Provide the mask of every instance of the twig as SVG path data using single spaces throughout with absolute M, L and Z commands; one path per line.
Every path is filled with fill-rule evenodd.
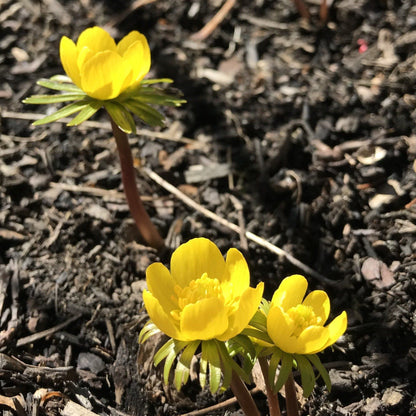
M 240 229 L 240 244 L 243 250 L 248 250 L 248 245 L 246 235 L 246 230 L 245 221 L 243 213 L 243 207 L 241 203 L 234 195 L 230 194 L 229 197 L 234 206 L 234 207 L 237 211 L 238 218 L 238 222 Z
M 126 198 L 125 194 L 122 192 L 89 186 L 76 185 L 63 183 L 58 183 L 52 182 L 49 184 L 51 188 L 55 188 L 74 193 L 80 193 L 92 195 L 110 199 L 119 200 L 125 200 Z M 152 201 L 154 198 L 147 196 L 142 196 L 142 201 Z
M 16 346 L 19 347 L 23 346 L 38 340 L 46 337 L 64 328 L 81 318 L 82 314 L 78 314 L 78 315 L 72 317 L 62 323 L 50 328 L 28 336 L 26 337 L 21 338 L 16 342 Z
M 116 353 L 117 348 L 116 347 L 116 343 L 113 326 L 112 327 L 111 321 L 107 318 L 106 317 L 105 322 L 108 334 L 111 347 L 113 353 Z
M 173 194 L 180 199 L 187 205 L 211 219 L 238 233 L 242 232 L 239 226 L 230 222 L 198 204 L 171 184 L 149 169 L 145 167 L 141 169 L 153 180 L 169 192 Z M 245 231 L 245 236 L 250 240 L 278 255 L 282 256 L 293 265 L 300 269 L 308 275 L 315 278 L 323 284 L 330 285 L 339 285 L 339 282 L 333 281 L 320 274 L 310 267 L 306 265 L 296 258 L 282 249 L 274 245 L 249 231 Z
M 204 41 L 217 27 L 224 19 L 234 5 L 237 0 L 227 0 L 220 9 L 208 23 L 200 30 L 196 33 L 191 36 L 191 39 L 199 41 Z
M 180 415 L 183 416 L 201 416 L 207 414 L 211 414 L 211 412 L 215 412 L 219 410 L 237 403 L 237 399 L 234 397 L 231 398 L 223 401 L 214 405 L 205 408 L 192 411 L 185 414 Z M 250 394 L 253 395 L 261 391 L 258 387 L 256 387 L 250 390 Z

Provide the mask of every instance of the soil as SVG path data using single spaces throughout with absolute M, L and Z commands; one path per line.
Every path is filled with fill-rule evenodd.
M 230 391 L 213 396 L 193 379 L 180 393 L 163 385 L 161 371 L 153 367 L 151 359 L 160 337 L 139 348 L 136 337 L 147 319 L 141 296 L 147 266 L 155 261 L 169 262 L 169 253 L 161 257 L 144 243 L 135 231 L 123 194 L 117 153 L 106 116 L 100 112 L 91 123 L 69 128 L 63 123 L 32 127 L 36 114 L 51 112 L 56 107 L 23 105 L 22 98 L 46 91 L 35 84 L 37 79 L 62 73 L 58 47 L 62 35 L 75 39 L 83 29 L 96 24 L 105 27 L 118 39 L 134 29 L 146 33 L 152 52 L 151 77 L 171 77 L 188 102 L 180 108 L 165 109 L 166 129 L 152 129 L 140 124 L 139 134 L 129 136 L 137 165 L 139 187 L 148 210 L 171 250 L 193 237 L 204 236 L 215 242 L 224 254 L 229 247 L 242 249 L 250 266 L 253 285 L 263 280 L 268 299 L 284 277 L 297 272 L 308 277 L 310 289 L 324 289 L 331 295 L 333 316 L 346 309 L 349 321 L 348 330 L 335 346 L 321 355 L 330 372 L 333 388 L 329 393 L 320 381 L 309 399 L 303 401 L 301 415 L 416 415 L 416 192 L 415 153 L 416 7 L 412 0 L 339 0 L 332 3 L 326 24 L 319 19 L 319 1 L 309 2 L 310 21 L 302 20 L 292 1 L 240 0 L 217 29 L 202 42 L 191 37 L 220 9 L 221 1 L 160 0 L 144 2 L 76 0 L 4 0 L 0 2 L 0 72 L 1 133 L 0 144 L 0 412 L 4 415 L 175 415 L 200 410 L 231 398 Z M 214 220 L 163 188 L 151 173 L 159 175 L 198 204 L 243 229 L 240 233 Z M 205 412 L 212 415 L 239 414 L 236 403 Z M 282 249 L 276 253 L 252 240 L 245 230 Z M 253 396 L 266 416 L 267 410 L 265 395 L 260 391 Z

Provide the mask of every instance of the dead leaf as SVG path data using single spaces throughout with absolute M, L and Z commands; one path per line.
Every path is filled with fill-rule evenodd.
M 2 405 L 7 407 L 13 411 L 19 416 L 27 416 L 27 414 L 25 410 L 25 401 L 22 395 L 18 395 L 10 397 L 0 395 L 0 406 Z

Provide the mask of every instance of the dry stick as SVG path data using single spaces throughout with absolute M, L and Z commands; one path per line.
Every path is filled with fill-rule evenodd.
M 158 250 L 162 250 L 164 247 L 164 241 L 155 227 L 145 209 L 138 190 L 135 177 L 135 172 L 131 150 L 128 140 L 127 134 L 124 132 L 111 120 L 112 129 L 116 142 L 120 160 L 123 186 L 126 197 L 131 214 L 142 236 L 148 244 Z
M 237 374 L 233 370 L 230 386 L 233 393 L 237 399 L 239 404 L 245 415 L 250 416 L 260 416 L 260 413 L 250 393 L 245 384 Z
M 222 409 L 229 406 L 233 405 L 238 402 L 235 396 L 214 405 L 201 409 L 196 410 L 183 414 L 180 415 L 182 416 L 200 416 L 217 412 Z M 250 394 L 253 395 L 262 391 L 258 387 L 254 387 L 254 388 L 250 390 Z
M 141 169 L 153 180 L 169 192 L 173 194 L 180 199 L 186 204 L 209 218 L 238 233 L 242 232 L 240 228 L 237 224 L 232 223 L 203 207 L 194 201 L 189 197 L 151 170 L 145 167 Z M 323 284 L 330 285 L 339 285 L 340 283 L 329 279 L 323 276 L 288 253 L 282 249 L 274 245 L 249 231 L 245 231 L 245 236 L 250 240 L 278 255 L 285 257 L 289 262 L 310 276 L 315 278 Z
M 285 385 L 286 402 L 287 416 L 299 416 L 298 402 L 297 401 L 296 392 L 293 375 L 291 371 Z
M 236 0 L 227 0 L 224 4 L 212 19 L 200 30 L 196 33 L 191 36 L 191 39 L 201 41 L 205 40 L 216 28 L 224 19 L 228 13 L 235 4 Z
M 277 393 L 274 393 L 269 383 L 269 366 L 266 357 L 259 357 L 259 362 L 263 375 L 265 383 L 267 396 L 268 400 L 270 416 L 281 416 L 281 413 Z
M 75 316 L 70 318 L 62 323 L 57 325 L 53 327 L 37 333 L 18 339 L 15 346 L 20 347 L 26 345 L 53 334 L 58 331 L 59 331 L 69 325 L 73 322 L 79 320 L 82 315 L 83 314 L 79 314 Z

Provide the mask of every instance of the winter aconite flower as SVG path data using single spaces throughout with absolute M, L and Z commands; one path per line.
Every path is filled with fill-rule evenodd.
M 72 126 L 80 125 L 104 107 L 109 116 L 120 159 L 123 187 L 131 214 L 144 240 L 151 246 L 159 250 L 163 249 L 164 241 L 144 208 L 135 180 L 135 168 L 127 134 L 136 131 L 135 115 L 149 125 L 164 126 L 164 116 L 151 105 L 179 106 L 186 101 L 167 93 L 166 90 L 154 86 L 157 82 L 172 83 L 171 79 L 144 79 L 150 68 L 151 60 L 149 47 L 145 36 L 137 31 L 130 32 L 117 43 L 104 29 L 97 26 L 83 30 L 76 43 L 64 35 L 60 43 L 60 56 L 63 68 L 67 75 L 56 75 L 48 79 L 41 79 L 36 84 L 60 92 L 52 95 L 36 95 L 26 98 L 23 102 L 27 104 L 53 104 L 71 102 L 53 113 L 35 121 L 32 125 L 41 125 L 74 115 L 67 125 Z
M 60 56 L 62 65 L 67 76 L 57 75 L 49 79 L 40 79 L 37 84 L 50 89 L 61 91 L 61 94 L 49 95 L 36 95 L 23 100 L 28 104 L 39 104 L 58 103 L 68 101 L 73 102 L 54 113 L 33 123 L 37 125 L 48 123 L 78 113 L 68 125 L 77 125 L 88 119 L 102 107 L 106 109 L 112 119 L 120 129 L 127 133 L 135 132 L 135 123 L 132 115 L 136 115 L 149 125 L 163 125 L 163 115 L 148 104 L 156 104 L 172 106 L 178 106 L 186 101 L 167 93 L 162 89 L 150 86 L 158 82 L 171 83 L 171 79 L 157 79 L 143 80 L 150 70 L 151 60 L 150 50 L 145 36 L 137 31 L 130 32 L 117 43 L 104 29 L 96 26 L 84 30 L 79 36 L 76 43 L 64 35 L 60 42 Z
M 267 318 L 267 331 L 274 344 L 287 353 L 306 354 L 315 354 L 334 344 L 345 331 L 347 326 L 347 316 L 345 311 L 336 317 L 332 322 L 325 326 L 330 312 L 330 301 L 326 292 L 319 290 L 312 291 L 305 297 L 308 284 L 306 279 L 300 275 L 292 275 L 283 280 L 273 296 Z
M 225 341 L 239 334 L 247 325 L 259 306 L 263 290 L 263 283 L 254 288 L 250 288 L 250 276 L 247 264 L 242 254 L 236 249 L 229 249 L 225 262 L 217 246 L 209 240 L 204 238 L 195 238 L 180 246 L 172 255 L 170 272 L 162 263 L 155 263 L 149 266 L 146 275 L 148 290 L 143 292 L 143 299 L 149 315 L 154 324 L 171 338 L 183 341 L 216 339 Z
M 223 343 L 241 333 L 255 313 L 261 301 L 264 286 L 262 282 L 255 288 L 250 288 L 250 276 L 247 264 L 242 254 L 234 247 L 228 251 L 225 261 L 215 243 L 205 238 L 195 238 L 180 246 L 172 255 L 170 271 L 160 263 L 155 263 L 149 266 L 146 273 L 147 289 L 143 294 L 144 303 L 152 323 L 151 328 L 157 327 L 172 339 L 172 351 L 176 348 L 175 356 L 181 348 L 187 346 L 194 351 L 202 342 L 202 372 L 207 363 L 211 366 L 211 377 L 215 368 L 228 372 L 225 364 L 227 352 Z M 217 370 L 217 375 L 211 385 L 212 390 L 218 390 L 220 375 Z M 141 336 L 142 340 L 146 330 L 146 326 Z
M 330 311 L 330 301 L 326 292 L 319 290 L 312 291 L 305 297 L 308 284 L 306 278 L 300 275 L 292 275 L 283 280 L 273 296 L 271 302 L 263 300 L 260 306 L 260 310 L 249 324 L 254 328 L 244 331 L 255 339 L 262 351 L 260 356 L 270 356 L 269 383 L 276 393 L 286 382 L 295 364 L 300 372 L 304 393 L 306 397 L 312 392 L 315 382 L 315 375 L 312 365 L 316 368 L 327 386 L 330 390 L 330 380 L 327 372 L 316 354 L 336 342 L 341 335 L 347 330 L 347 316 L 345 310 L 327 325 L 326 324 Z M 277 380 L 275 380 L 275 374 L 280 364 Z
M 137 31 L 132 31 L 117 44 L 111 36 L 102 28 L 96 26 L 85 30 L 80 35 L 76 44 L 66 36 L 62 37 L 60 44 L 60 57 L 64 70 L 74 83 L 89 96 L 101 100 L 109 100 L 117 97 L 128 88 L 138 85 L 149 71 L 151 60 L 149 47 L 145 36 Z

